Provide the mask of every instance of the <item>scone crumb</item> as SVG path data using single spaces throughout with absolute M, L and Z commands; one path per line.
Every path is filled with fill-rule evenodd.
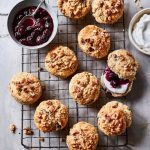
M 33 135 L 35 133 L 30 129 L 32 128 L 28 127 L 23 129 L 25 135 Z
M 39 137 L 39 141 L 41 142 L 45 142 L 45 141 L 44 137 Z
M 42 67 L 38 67 L 38 71 L 43 71 L 44 69 Z
M 64 137 L 60 138 L 60 140 L 61 142 L 65 142 L 67 140 L 65 139 L 67 138 Z
M 10 124 L 9 128 L 11 132 L 15 134 L 16 132 L 17 127 L 16 126 L 15 124 Z

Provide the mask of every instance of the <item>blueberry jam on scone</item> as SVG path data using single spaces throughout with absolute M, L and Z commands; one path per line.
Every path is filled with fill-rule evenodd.
M 106 92 L 111 94 L 112 96 L 117 97 L 121 97 L 126 95 L 131 91 L 133 82 L 135 79 L 136 74 L 139 67 L 139 65 L 138 63 L 132 55 L 132 54 L 127 51 L 127 50 L 119 49 L 121 50 L 116 50 L 112 52 L 108 55 L 107 65 L 108 65 L 104 71 L 101 77 L 101 83 Z
M 101 79 L 104 85 L 107 89 L 109 91 L 114 93 L 118 93 L 122 94 L 126 92 L 128 88 L 130 81 L 126 79 L 124 80 L 125 79 L 120 79 L 117 74 L 116 75 L 113 71 L 112 72 L 108 66 L 104 71 L 103 75 L 102 75 Z

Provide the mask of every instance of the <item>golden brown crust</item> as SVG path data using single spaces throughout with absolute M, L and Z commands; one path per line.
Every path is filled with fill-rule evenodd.
M 98 114 L 98 125 L 99 129 L 103 131 L 106 135 L 119 135 L 125 132 L 126 128 L 130 127 L 132 122 L 132 113 L 128 106 L 123 104 L 120 102 L 114 101 L 110 101 L 112 102 L 109 102 L 101 108 Z M 119 124 L 121 125 L 118 125 Z
M 72 19 L 79 19 L 83 17 L 89 13 L 91 7 L 90 0 L 58 0 L 57 3 L 58 3 L 58 7 L 64 16 L 65 16 Z
M 61 46 L 54 46 L 48 53 L 45 59 L 45 68 L 52 74 L 61 78 L 66 78 L 73 74 L 77 69 L 78 67 L 78 63 L 77 58 L 74 53 L 70 48 L 63 46 L 59 45 Z
M 121 49 L 120 50 L 116 50 L 112 52 L 108 55 L 108 60 L 107 62 L 109 67 L 114 73 L 118 75 L 118 77 L 123 79 L 127 79 L 131 81 L 133 81 L 135 78 L 137 71 L 139 67 L 139 64 L 138 63 L 132 55 L 132 54 L 127 51 L 128 50 Z
M 106 135 L 111 136 L 120 135 L 125 132 L 126 128 L 126 119 L 123 111 L 118 109 L 119 110 L 108 109 L 104 109 L 106 110 L 101 110 L 99 114 L 98 115 L 99 119 L 98 120 L 98 125 L 99 129 L 105 133 Z
M 98 99 L 100 92 L 100 84 L 98 80 L 95 76 L 90 73 L 86 72 L 81 72 L 83 73 L 79 73 L 74 76 L 71 80 L 69 86 L 69 90 L 70 94 L 74 100 L 78 103 L 82 105 L 88 105 L 93 103 Z
M 100 23 L 111 24 L 116 22 L 122 17 L 124 9 L 124 5 L 122 0 L 94 0 L 92 4 L 92 11 L 94 18 L 95 16 L 96 21 Z
M 105 57 L 107 55 L 110 48 L 110 38 L 109 33 L 105 30 L 94 25 L 89 25 L 85 27 L 79 32 L 78 38 L 78 42 L 80 47 L 82 51 L 86 53 L 88 55 L 95 58 L 100 58 L 98 59 Z
M 42 131 L 44 132 L 48 132 L 57 131 L 63 129 L 66 125 L 68 121 L 68 111 L 67 107 L 58 100 L 48 100 L 40 103 L 38 107 L 36 109 L 34 116 L 34 122 L 37 128 Z
M 98 139 L 98 134 L 96 128 L 92 125 L 88 123 L 84 122 L 78 122 L 78 123 L 74 125 L 72 129 L 71 128 L 70 133 L 67 137 L 67 140 L 66 140 L 69 150 L 96 150 L 97 145 L 98 141 L 99 137 Z
M 20 72 L 22 73 L 17 73 L 17 74 L 13 76 L 9 84 L 9 89 L 11 94 L 19 103 L 29 105 L 34 103 L 41 97 L 42 93 L 42 87 L 40 81 L 33 75 L 29 73 L 25 72 Z

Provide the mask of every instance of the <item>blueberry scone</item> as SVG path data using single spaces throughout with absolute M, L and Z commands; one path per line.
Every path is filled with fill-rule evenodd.
M 109 102 L 101 108 L 98 114 L 98 126 L 101 131 L 105 134 L 109 136 L 121 135 L 122 134 L 126 131 L 126 128 L 130 127 L 132 122 L 132 113 L 128 106 L 116 101 L 111 101 L 113 102 Z
M 127 51 L 127 50 L 119 49 L 121 50 L 116 50 L 109 54 L 108 57 L 107 63 L 108 65 L 104 71 L 101 77 L 101 83 L 106 92 L 111 93 L 112 96 L 117 97 L 121 97 L 126 95 L 131 91 L 133 82 L 135 78 L 139 65 L 138 63 L 132 55 L 132 54 Z
M 69 85 L 69 92 L 72 98 L 78 103 L 82 105 L 88 105 L 93 103 L 99 98 L 100 90 L 100 84 L 98 80 L 95 76 L 88 72 L 81 72 L 83 73 L 79 73 L 72 77 L 72 78 Z
M 13 76 L 9 84 L 9 89 L 11 94 L 16 100 L 22 104 L 30 105 L 34 103 L 41 97 L 42 93 L 42 87 L 40 82 L 38 78 L 31 74 L 26 72 L 20 72 L 22 73 L 17 73 L 17 74 Z
M 78 122 L 78 123 L 74 125 L 72 129 L 70 129 L 70 133 L 67 137 L 67 140 L 66 140 L 68 148 L 70 149 L 68 150 L 96 150 L 96 149 L 98 142 L 98 134 L 96 128 L 92 125 L 86 122 L 81 121 L 83 122 Z
M 92 57 L 100 59 L 106 56 L 107 56 L 108 53 L 110 48 L 110 37 L 109 33 L 105 30 L 94 25 L 89 25 L 85 27 L 79 32 L 78 36 L 78 40 L 79 46 L 84 53 Z
M 59 0 L 57 1 L 59 10 L 61 11 L 63 15 L 71 19 L 79 19 L 83 17 L 88 14 L 91 8 L 90 0 Z
M 68 47 L 63 46 L 59 45 L 61 46 L 54 46 L 48 53 L 45 59 L 45 66 L 46 70 L 50 72 L 52 74 L 58 77 L 62 78 L 66 78 L 73 74 L 77 70 L 78 66 L 78 61 L 76 56 L 74 52 Z
M 93 0 L 92 6 L 92 10 L 93 16 L 94 16 L 96 21 L 100 23 L 111 24 L 116 22 L 122 17 L 124 10 L 124 5 L 122 0 Z
M 36 109 L 34 116 L 34 122 L 36 127 L 40 130 L 44 132 L 48 132 L 57 131 L 63 129 L 66 125 L 68 121 L 68 108 L 58 100 L 48 100 L 41 102 L 37 108 Z

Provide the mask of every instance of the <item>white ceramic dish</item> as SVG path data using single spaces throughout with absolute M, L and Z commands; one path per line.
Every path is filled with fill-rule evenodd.
M 143 53 L 148 54 L 146 55 L 150 55 L 150 51 L 145 50 L 140 48 L 135 42 L 132 35 L 132 32 L 135 25 L 144 14 L 150 14 L 150 8 L 145 8 L 147 9 L 144 9 L 140 11 L 135 14 L 130 22 L 128 32 L 129 38 L 131 42 L 137 49 Z
M 45 5 L 44 3 L 41 7 L 46 10 L 48 11 L 51 16 L 53 20 L 54 28 L 52 34 L 47 42 L 44 43 L 40 45 L 34 46 L 26 46 L 20 43 L 14 36 L 13 30 L 12 28 L 12 24 L 15 16 L 18 12 L 24 8 L 31 6 L 37 6 L 40 2 L 40 0 L 26 0 L 22 1 L 15 5 L 9 14 L 7 24 L 9 33 L 12 38 L 16 43 L 22 47 L 26 48 L 27 49 L 39 49 L 44 47 L 48 45 L 54 38 L 57 32 L 58 24 L 58 20 L 57 16 L 54 12 L 52 8 L 47 4 Z

